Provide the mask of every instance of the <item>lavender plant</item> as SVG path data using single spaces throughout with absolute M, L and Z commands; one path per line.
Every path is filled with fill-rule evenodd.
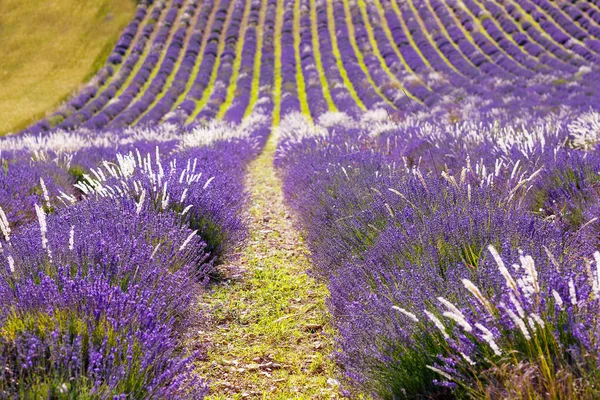
M 2 297 L 0 304 L 0 392 L 2 397 L 100 398 L 203 398 L 207 391 L 207 383 L 195 373 L 194 363 L 205 350 L 188 342 L 189 332 L 202 316 L 192 311 L 193 301 L 215 273 L 214 266 L 225 252 L 242 244 L 246 230 L 241 215 L 247 199 L 243 183 L 244 168 L 264 144 L 268 130 L 263 117 L 255 114 L 237 126 L 215 123 L 184 130 L 171 126 L 157 128 L 96 132 L 85 130 L 51 133 L 45 136 L 21 135 L 0 141 L 5 168 L 2 174 L 4 193 L 0 201 L 0 290 Z
M 331 295 L 329 305 L 337 335 L 338 349 L 335 356 L 348 393 L 362 392 L 380 398 L 542 398 L 595 398 L 597 352 L 594 339 L 596 302 L 576 307 L 584 299 L 592 299 L 597 278 L 590 260 L 596 249 L 596 150 L 582 150 L 576 139 L 591 134 L 584 127 L 593 119 L 565 109 L 565 117 L 542 113 L 534 123 L 499 120 L 486 126 L 486 121 L 443 126 L 430 120 L 397 122 L 368 113 L 359 121 L 334 113 L 312 125 L 298 116 L 289 116 L 280 127 L 282 138 L 276 161 L 284 178 L 284 191 L 310 246 L 314 263 L 313 273 L 327 280 Z M 510 271 L 502 260 L 518 261 Z
M 36 205 L 38 224 L 30 224 L 11 236 L 6 232 L 0 263 L 4 266 L 0 272 L 2 291 L 0 352 L 3 366 L 1 390 L 5 396 L 36 397 L 70 397 L 74 395 L 101 398 L 125 395 L 137 398 L 152 398 L 202 396 L 207 389 L 202 380 L 194 375 L 191 364 L 197 353 L 187 354 L 181 339 L 189 322 L 189 309 L 200 280 L 210 271 L 204 244 L 194 232 L 182 226 L 177 214 L 158 213 L 149 206 L 143 207 L 130 200 L 101 199 L 97 201 L 86 201 L 49 215 Z

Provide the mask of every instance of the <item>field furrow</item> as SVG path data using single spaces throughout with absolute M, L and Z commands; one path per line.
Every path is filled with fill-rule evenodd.
M 229 51 L 228 46 L 235 46 L 238 36 L 237 28 L 239 28 L 238 22 L 240 15 L 247 6 L 233 0 L 229 4 L 219 40 L 218 46 L 215 50 L 215 61 L 213 64 L 208 81 L 202 95 L 195 104 L 194 109 L 189 115 L 185 123 L 188 124 L 195 120 L 202 113 L 204 108 L 209 102 L 214 92 L 217 98 L 221 97 L 219 93 L 226 89 L 218 78 L 223 78 L 223 74 L 218 74 L 222 70 L 221 66 L 224 61 L 228 62 L 230 58 L 234 58 L 236 55 Z M 230 57 L 225 60 L 226 55 Z
M 158 93 L 151 102 L 147 105 L 130 125 L 136 125 L 143 121 L 142 124 L 152 122 L 156 122 L 160 121 L 166 110 L 167 104 L 172 105 L 176 98 L 182 91 L 185 82 L 188 80 L 192 65 L 198 55 L 197 53 L 199 46 L 196 35 L 205 28 L 205 23 L 213 3 L 211 1 L 205 2 L 197 1 L 190 3 L 181 18 L 181 24 L 187 26 L 185 38 L 178 43 L 176 49 L 172 50 L 168 57 L 168 61 L 163 60 L 159 74 L 164 76 L 160 79 L 156 79 L 158 88 Z M 177 51 L 177 59 L 173 58 Z
M 234 6 L 229 26 L 226 32 L 226 40 L 220 56 L 217 71 L 212 85 L 212 91 L 201 108 L 202 100 L 198 105 L 198 111 L 195 116 L 191 116 L 190 118 L 207 121 L 215 117 L 226 98 L 228 89 L 231 84 L 230 78 L 234 73 L 236 64 L 241 61 L 241 53 L 235 49 L 243 49 L 244 35 L 240 35 L 240 30 L 246 26 L 250 11 L 251 3 L 246 2 L 243 4 L 238 4 Z
M 321 51 L 321 44 L 315 0 L 303 0 L 303 4 L 309 11 L 304 17 L 304 27 L 303 34 L 310 37 L 310 49 L 313 53 L 314 61 L 323 95 L 328 107 L 328 111 L 338 111 L 332 96 L 331 89 L 335 84 L 335 82 L 329 82 L 327 78 L 327 74 L 325 70 L 323 58 Z M 310 26 L 310 33 L 308 30 L 308 26 Z
M 222 119 L 229 110 L 234 100 L 242 96 L 249 98 L 249 92 L 252 81 L 252 76 L 251 72 L 256 52 L 256 29 L 259 22 L 260 15 L 263 10 L 262 8 L 263 0 L 252 1 L 245 11 L 242 24 L 240 28 L 240 32 L 246 32 L 243 36 L 245 40 L 238 40 L 236 47 L 236 53 L 238 56 L 234 61 L 230 80 L 227 86 L 227 93 L 224 102 L 219 106 L 219 110 L 215 118 Z M 237 114 L 236 120 L 240 121 L 244 114 L 240 109 Z

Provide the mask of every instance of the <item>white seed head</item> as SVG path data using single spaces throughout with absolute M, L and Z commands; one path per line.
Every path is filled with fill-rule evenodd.
M 557 291 L 553 289 L 552 294 L 555 300 L 557 305 L 562 309 L 564 307 L 564 303 L 560 295 Z
M 424 311 L 426 315 L 434 324 L 440 331 L 445 339 L 448 339 L 449 337 L 442 322 L 433 314 L 426 310 L 424 310 Z
M 7 256 L 8 265 L 10 272 L 14 274 L 15 270 L 15 263 L 13 257 L 9 255 L 10 256 Z
M 196 230 L 191 233 L 190 234 L 183 243 L 180 247 L 179 250 L 180 251 L 184 250 L 188 243 L 193 239 L 197 232 L 197 230 Z
M 75 226 L 72 226 L 70 230 L 69 239 L 69 250 L 71 250 L 71 252 L 74 248 L 74 240 Z
M 419 320 L 416 316 L 416 315 L 410 312 L 403 308 L 396 306 L 392 306 L 392 309 L 396 310 L 400 312 L 405 315 L 414 322 L 419 322 Z
M 577 299 L 577 295 L 574 284 L 572 278 L 570 279 L 569 280 L 569 290 L 570 300 L 572 305 L 577 305 L 578 301 Z

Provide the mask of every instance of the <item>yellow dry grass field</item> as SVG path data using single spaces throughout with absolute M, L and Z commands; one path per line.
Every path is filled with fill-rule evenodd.
M 134 15 L 136 4 L 134 0 L 0 0 L 0 134 L 17 131 L 25 127 L 31 122 L 42 117 L 66 98 L 92 76 L 103 64 L 123 29 Z

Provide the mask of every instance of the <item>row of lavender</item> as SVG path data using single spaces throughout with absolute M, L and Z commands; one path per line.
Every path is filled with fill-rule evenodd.
M 474 31 L 469 15 L 460 8 L 453 11 L 458 16 L 467 17 L 461 22 L 467 26 L 452 36 L 452 42 L 460 52 L 450 46 L 450 36 L 438 34 L 438 39 L 427 38 L 428 32 L 445 31 L 444 26 L 458 23 L 442 9 L 436 7 L 435 16 L 418 13 L 425 26 L 423 30 L 408 6 L 393 8 L 394 2 L 371 2 L 362 5 L 340 0 L 323 4 L 319 2 L 300 1 L 300 66 L 294 58 L 294 9 L 295 1 L 286 1 L 283 6 L 282 53 L 281 116 L 302 110 L 302 97 L 306 98 L 310 115 L 314 120 L 327 111 L 342 110 L 352 115 L 358 115 L 363 110 L 383 107 L 400 116 L 437 107 L 445 111 L 460 104 L 462 100 L 475 98 L 493 108 L 502 101 L 507 109 L 517 111 L 525 99 L 541 107 L 566 105 L 577 107 L 588 104 L 590 99 L 597 96 L 598 88 L 590 73 L 594 67 L 582 57 L 555 44 L 545 42 L 547 49 L 536 47 L 526 38 L 519 41 L 534 57 L 502 37 L 499 31 L 495 42 Z M 334 27 L 328 38 L 337 37 L 331 44 L 323 41 L 318 45 L 319 61 L 315 58 L 316 48 L 312 40 L 311 23 L 318 25 L 317 32 L 327 34 L 329 25 Z M 301 93 L 297 80 L 299 68 L 304 81 L 305 93 Z M 477 47 L 470 43 L 469 36 L 482 37 Z M 559 52 L 568 63 L 557 58 L 551 51 Z M 323 68 L 324 84 L 319 79 L 319 68 Z M 379 13 L 377 5 L 386 8 Z M 428 2 L 421 2 L 421 11 Z M 432 46 L 429 40 L 434 40 L 437 46 Z M 342 72 L 348 79 L 340 79 Z M 315 17 L 310 13 L 316 8 Z M 409 37 L 417 41 L 411 44 Z
M 391 0 L 364 1 L 279 0 L 259 0 L 248 2 L 237 0 L 169 0 L 160 2 L 142 1 L 133 20 L 123 33 L 105 67 L 83 90 L 52 115 L 26 130 L 32 132 L 83 127 L 95 129 L 153 124 L 162 121 L 185 124 L 217 117 L 238 122 L 253 105 L 257 85 L 281 90 L 281 116 L 302 109 L 305 101 L 313 120 L 328 111 L 342 110 L 353 115 L 365 110 L 385 107 L 391 112 L 411 112 L 433 106 L 450 107 L 466 95 L 495 103 L 502 101 L 517 109 L 522 99 L 531 98 L 542 106 L 555 105 L 581 106 L 598 93 L 598 82 L 588 80 L 585 91 L 574 90 L 582 76 L 600 60 L 600 6 L 590 1 L 560 8 L 546 1 L 521 0 L 499 4 L 474 0 L 447 2 L 436 0 L 413 0 L 406 2 Z M 274 68 L 272 33 L 280 35 L 282 71 L 274 75 L 253 74 L 253 69 Z M 278 74 L 282 76 L 280 88 L 273 88 Z M 300 47 L 300 62 L 294 59 L 295 49 Z M 283 25 L 274 24 L 279 11 Z M 307 84 L 299 87 L 298 76 Z
M 237 127 L 217 122 L 184 133 L 170 124 L 149 131 L 135 128 L 102 132 L 92 131 L 56 132 L 42 136 L 19 135 L 0 140 L 3 170 L 0 176 L 0 340 L 0 398 L 201 398 L 207 393 L 207 383 L 194 372 L 194 362 L 204 351 L 187 338 L 190 330 L 202 317 L 192 309 L 194 299 L 207 282 L 224 252 L 241 244 L 246 232 L 241 214 L 247 198 L 243 183 L 245 166 L 260 150 L 270 130 L 266 117 L 254 115 Z
M 362 392 L 380 398 L 598 398 L 600 339 L 600 235 L 598 183 L 600 179 L 600 113 L 566 108 L 534 111 L 523 104 L 522 113 L 513 115 L 470 110 L 459 123 L 417 115 L 395 123 L 385 111 L 367 112 L 358 120 L 341 113 L 324 114 L 315 126 L 298 113 L 282 121 L 276 164 L 284 179 L 284 192 L 311 247 L 314 273 L 327 281 L 331 296 L 329 306 L 337 333 L 337 359 L 348 393 Z

